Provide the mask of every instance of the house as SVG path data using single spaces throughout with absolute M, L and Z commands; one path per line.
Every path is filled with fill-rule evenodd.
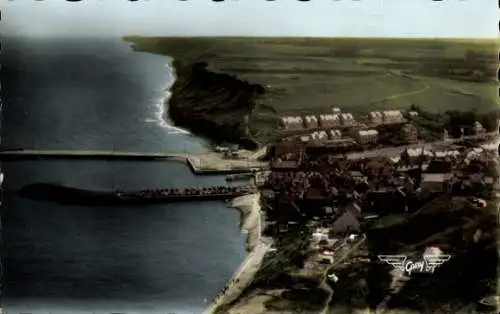
M 303 129 L 304 123 L 304 121 L 302 117 L 298 116 L 286 116 L 281 118 L 281 123 L 284 128 L 290 130 L 298 130 Z
M 447 190 L 451 178 L 451 174 L 447 173 L 424 173 L 422 179 L 421 186 L 424 191 L 432 193 L 438 193 L 443 192 Z
M 357 131 L 356 136 L 359 143 L 361 144 L 376 143 L 378 139 L 378 131 L 373 129 L 369 129 L 371 130 L 361 130 Z
M 473 134 L 477 136 L 484 135 L 486 133 L 484 128 L 480 122 L 476 121 L 475 121 L 472 128 L 473 132 Z
M 355 121 L 353 115 L 350 113 L 341 113 L 340 116 L 342 125 L 345 126 L 351 126 L 355 124 Z
M 328 133 L 331 140 L 341 139 L 342 138 L 342 134 L 340 130 L 329 130 Z
M 322 127 L 330 127 L 339 126 L 341 123 L 339 114 L 322 114 L 319 116 L 319 120 Z
M 384 111 L 382 112 L 383 120 L 384 124 L 399 123 L 404 122 L 405 120 L 402 114 L 399 110 L 387 110 L 389 111 Z
M 372 124 L 382 124 L 383 122 L 383 116 L 381 112 L 377 111 L 374 111 L 369 113 L 369 119 Z
M 311 137 L 306 135 L 304 136 L 302 136 L 299 138 L 301 142 L 306 143 L 310 141 L 311 139 Z
M 317 117 L 313 115 L 307 115 L 309 116 L 305 116 L 304 120 L 305 122 L 305 126 L 308 128 L 316 128 L 320 125 L 319 124 Z
M 333 223 L 331 229 L 333 233 L 339 235 L 356 232 L 360 232 L 360 223 L 356 214 L 355 210 L 348 210 L 347 208 L 341 212 L 337 218 Z
M 319 141 L 322 142 L 328 140 L 328 135 L 326 131 L 316 131 L 311 134 L 311 140 L 315 141 Z
M 403 137 L 405 142 L 410 143 L 414 143 L 418 141 L 418 131 L 416 127 L 412 124 L 405 124 L 402 129 L 402 135 Z
M 357 171 L 349 171 L 349 176 L 354 179 L 356 180 L 357 179 L 363 179 L 364 177 L 364 176 L 361 172 Z
M 292 170 L 297 168 L 299 164 L 298 165 L 298 161 L 292 160 L 278 160 L 280 159 L 273 161 L 271 164 L 271 169 L 274 170 Z
M 329 241 L 329 230 L 325 228 L 316 228 L 316 229 L 312 234 L 312 240 L 314 243 L 318 243 L 323 240 Z
M 332 108 L 332 113 L 336 114 L 340 114 L 341 113 L 341 109 L 339 107 L 336 107 Z
M 409 111 L 408 113 L 410 117 L 415 117 L 419 116 L 419 113 L 416 111 Z
M 483 180 L 484 185 L 488 188 L 493 188 L 494 182 L 494 181 L 493 177 L 487 176 L 485 176 Z

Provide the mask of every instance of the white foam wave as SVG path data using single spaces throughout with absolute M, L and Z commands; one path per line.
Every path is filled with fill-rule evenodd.
M 145 121 L 149 123 L 154 123 L 162 128 L 166 129 L 169 134 L 191 134 L 190 132 L 184 129 L 175 126 L 169 123 L 166 119 L 165 104 L 171 96 L 170 88 L 171 88 L 175 80 L 175 73 L 174 69 L 171 65 L 167 63 L 164 67 L 169 71 L 170 75 L 168 76 L 167 83 L 165 88 L 161 89 L 164 93 L 156 102 L 154 106 L 154 118 L 149 118 Z

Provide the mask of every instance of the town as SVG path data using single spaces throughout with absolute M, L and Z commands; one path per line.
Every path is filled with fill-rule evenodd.
M 489 217 L 499 185 L 497 178 L 498 134 L 498 119 L 495 129 L 486 129 L 477 120 L 469 125 L 461 125 L 460 137 L 452 138 L 443 126 L 440 140 L 431 141 L 413 120 L 420 112 L 392 110 L 376 112 L 357 118 L 353 114 L 341 112 L 340 108 L 333 108 L 332 113 L 316 115 L 282 117 L 282 129 L 290 134 L 267 150 L 270 166 L 265 179 L 258 182 L 266 215 L 264 234 L 277 239 L 250 287 L 256 297 L 266 295 L 269 310 L 288 310 L 287 305 L 302 313 L 317 312 L 333 303 L 343 293 L 336 291 L 351 284 L 353 274 L 340 276 L 345 265 L 377 264 L 376 254 L 393 254 L 404 249 L 406 255 L 432 248 L 452 255 L 462 250 L 458 246 L 452 247 L 445 236 L 432 238 L 432 232 L 455 227 L 445 218 L 439 218 L 445 212 L 453 210 L 456 217 L 462 215 L 461 209 L 476 211 L 467 219 L 476 222 L 459 228 L 463 237 L 492 237 L 488 223 L 481 225 L 484 214 Z M 404 240 L 411 237 L 394 232 L 395 228 L 402 228 L 416 236 L 411 240 Z M 420 222 L 420 227 L 412 225 L 419 219 L 431 222 Z M 382 297 L 375 304 L 386 304 Z

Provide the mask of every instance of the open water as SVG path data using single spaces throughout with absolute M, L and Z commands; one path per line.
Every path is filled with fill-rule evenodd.
M 132 189 L 165 187 L 206 186 L 225 183 L 223 176 L 195 177 L 184 164 L 175 162 L 85 161 L 39 160 L 41 161 L 3 162 L 4 182 L 4 203 L 1 209 L 3 282 L 2 303 L 4 313 L 164 313 L 201 313 L 206 306 L 203 299 L 210 301 L 231 276 L 245 256 L 245 238 L 239 229 L 239 212 L 217 202 L 122 207 L 118 208 L 67 206 L 19 199 L 15 191 L 29 182 L 57 182 L 77 187 L 101 189 Z M 184 131 L 171 127 L 161 119 L 161 102 L 174 78 L 166 57 L 134 52 L 120 39 L 68 39 L 4 38 L 2 42 L 2 144 L 6 146 L 40 149 L 85 149 L 106 150 L 196 152 L 205 150 L 205 143 Z

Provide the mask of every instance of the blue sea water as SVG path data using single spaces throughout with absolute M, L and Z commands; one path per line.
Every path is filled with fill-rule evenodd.
M 204 299 L 210 300 L 232 275 L 245 255 L 245 238 L 239 229 L 239 213 L 218 202 L 132 206 L 120 208 L 68 206 L 26 200 L 18 197 L 17 189 L 30 182 L 57 182 L 82 188 L 121 189 L 222 185 L 226 182 L 222 176 L 195 177 L 184 164 L 175 162 L 84 161 L 40 160 L 42 161 L 3 162 L 4 182 L 4 203 L 1 209 L 3 282 L 2 297 L 3 310 L 7 313 L 172 313 L 201 313 L 206 306 Z M 2 43 L 2 146 L 47 149 L 101 149 L 105 150 L 198 152 L 206 149 L 206 143 L 184 131 L 175 128 L 162 121 L 161 104 L 174 77 L 166 57 L 132 51 L 127 43 L 119 39 L 57 39 L 5 38 Z

